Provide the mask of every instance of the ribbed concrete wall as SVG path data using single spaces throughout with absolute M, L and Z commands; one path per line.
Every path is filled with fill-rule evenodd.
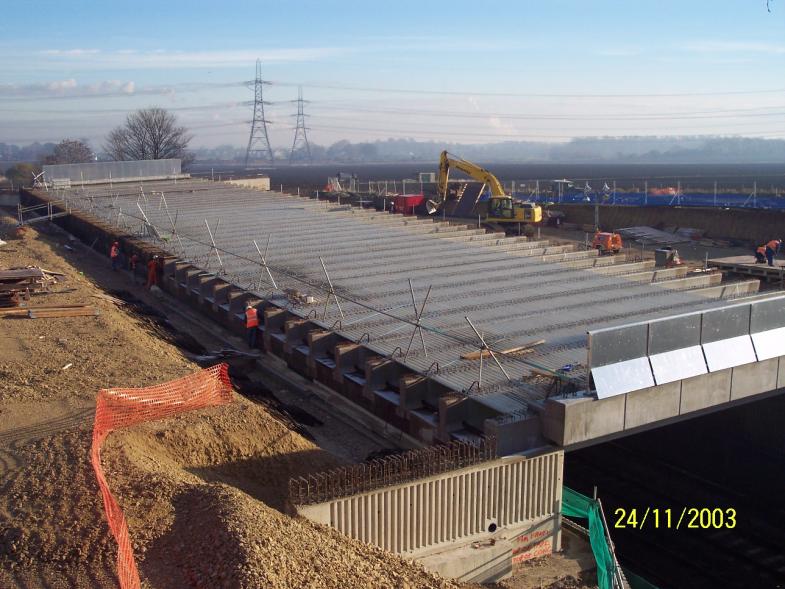
M 700 228 L 706 230 L 709 237 L 747 240 L 762 243 L 780 235 L 785 219 L 785 211 L 732 209 L 728 210 L 682 207 L 643 207 L 621 206 L 600 206 L 600 224 L 604 230 L 613 230 L 625 227 L 645 225 L 657 227 L 668 226 Z M 557 207 L 565 212 L 567 221 L 580 224 L 594 224 L 594 205 L 561 204 Z
M 560 513 L 563 463 L 563 453 L 559 451 L 532 457 L 514 456 L 396 486 L 388 487 L 319 504 L 298 507 L 298 512 L 309 519 L 328 525 L 349 536 L 402 555 L 416 556 L 455 542 L 470 541 L 493 532 L 519 528 L 550 518 Z

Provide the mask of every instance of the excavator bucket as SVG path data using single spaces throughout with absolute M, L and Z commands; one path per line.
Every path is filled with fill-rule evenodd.
M 435 214 L 439 211 L 441 207 L 441 203 L 433 200 L 428 199 L 426 202 L 426 209 L 429 215 Z

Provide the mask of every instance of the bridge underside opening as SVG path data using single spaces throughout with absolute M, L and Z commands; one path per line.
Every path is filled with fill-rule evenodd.
M 785 507 L 778 501 L 779 491 L 785 486 L 785 396 L 781 394 L 667 426 L 567 453 L 565 457 L 565 485 L 591 496 L 595 485 L 602 500 L 619 557 L 623 565 L 661 587 L 692 587 L 697 589 L 720 587 L 779 587 L 785 579 L 785 556 L 782 552 L 782 531 L 785 526 Z

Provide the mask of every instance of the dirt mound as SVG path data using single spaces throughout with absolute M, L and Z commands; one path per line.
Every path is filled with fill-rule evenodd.
M 139 562 L 140 574 L 154 588 L 193 586 L 228 587 L 449 587 L 453 585 L 429 574 L 416 565 L 289 514 L 293 511 L 287 500 L 287 482 L 290 477 L 339 465 L 337 460 L 266 413 L 262 407 L 236 395 L 234 404 L 196 411 L 169 420 L 144 424 L 110 435 L 103 454 L 109 481 L 125 512 Z
M 74 582 L 79 571 L 90 569 L 93 577 L 100 576 L 108 580 L 113 578 L 116 546 L 108 532 L 95 476 L 89 461 L 90 431 L 88 427 L 77 427 L 33 441 L 26 441 L 15 448 L 14 458 L 24 465 L 11 477 L 5 478 L 1 490 L 3 495 L 0 523 L 0 569 L 15 577 L 26 578 L 30 571 L 44 567 L 47 580 L 61 575 L 65 587 Z M 52 581 L 52 587 L 60 586 Z

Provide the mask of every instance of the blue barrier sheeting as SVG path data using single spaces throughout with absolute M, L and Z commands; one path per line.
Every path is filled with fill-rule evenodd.
M 543 203 L 547 202 L 577 204 L 593 204 L 597 202 L 604 205 L 620 205 L 646 207 L 669 206 L 770 209 L 785 210 L 785 196 L 767 195 L 758 195 L 754 197 L 748 194 L 730 193 L 718 193 L 715 198 L 714 193 L 683 193 L 679 195 L 656 195 L 630 192 L 602 193 L 591 193 L 587 194 L 581 192 L 554 197 L 541 195 L 537 199 L 527 193 L 515 193 L 516 198 Z

